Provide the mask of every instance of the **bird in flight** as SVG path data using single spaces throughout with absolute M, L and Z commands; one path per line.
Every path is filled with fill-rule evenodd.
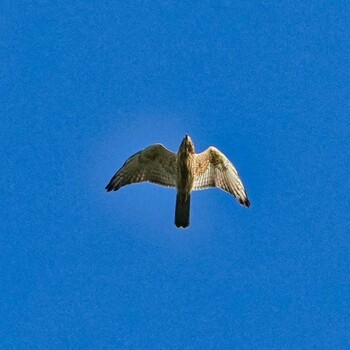
M 191 192 L 194 190 L 200 190 L 215 187 L 217 187 L 235 196 L 241 205 L 249 207 L 250 203 L 244 186 L 235 167 L 226 156 L 216 148 L 211 146 L 202 153 L 196 154 L 193 142 L 187 134 L 183 140 L 177 153 L 174 153 L 165 148 L 162 144 L 154 144 L 135 154 L 128 159 L 112 178 L 106 188 L 107 191 L 115 191 L 128 184 L 144 182 L 149 182 L 168 187 L 176 188 L 177 192 L 175 215 L 175 226 L 185 228 L 189 226 Z

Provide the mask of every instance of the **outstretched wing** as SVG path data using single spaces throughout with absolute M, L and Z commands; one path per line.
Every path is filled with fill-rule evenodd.
M 217 187 L 234 195 L 242 205 L 249 207 L 250 203 L 246 191 L 235 167 L 224 154 L 214 147 L 210 147 L 205 151 L 196 155 L 196 173 L 193 190 L 199 190 L 211 187 Z
M 168 150 L 162 144 L 155 144 L 137 153 L 130 157 L 112 178 L 106 188 L 107 191 L 117 190 L 121 187 L 133 183 L 146 182 L 146 181 L 169 187 L 176 187 L 176 181 L 177 172 L 176 163 L 176 154 Z

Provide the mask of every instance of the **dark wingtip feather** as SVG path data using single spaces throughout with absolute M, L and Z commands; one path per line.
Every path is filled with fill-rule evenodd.
M 120 184 L 121 183 L 115 180 L 113 178 L 110 182 L 105 188 L 107 191 L 108 192 L 112 191 L 116 191 L 120 189 L 123 186 Z
M 248 198 L 244 199 L 239 199 L 240 204 L 247 207 L 251 207 L 249 206 L 251 205 L 250 202 Z
M 116 190 L 115 186 L 114 185 L 112 179 L 107 186 L 104 188 L 108 191 L 107 192 L 113 191 L 111 190 Z

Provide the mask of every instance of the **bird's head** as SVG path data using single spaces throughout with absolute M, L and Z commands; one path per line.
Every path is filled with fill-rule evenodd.
M 183 140 L 180 146 L 179 151 L 181 152 L 185 152 L 189 154 L 194 154 L 195 152 L 194 144 L 193 143 L 189 135 L 186 134 L 186 135 Z

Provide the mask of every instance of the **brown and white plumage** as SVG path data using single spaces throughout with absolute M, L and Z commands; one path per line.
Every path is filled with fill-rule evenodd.
M 217 187 L 235 196 L 242 205 L 249 207 L 250 203 L 244 186 L 235 167 L 224 154 L 214 147 L 210 147 L 205 151 L 196 155 L 196 175 L 193 190 L 200 190 L 212 187 Z
M 107 191 L 116 191 L 123 186 L 134 183 L 145 182 L 150 182 L 168 187 L 176 187 L 177 168 L 176 165 L 176 154 L 168 150 L 162 144 L 156 144 L 146 148 L 142 151 L 138 152 L 129 158 L 113 177 L 110 181 L 106 188 Z
M 106 188 L 107 191 L 116 191 L 123 186 L 134 183 L 143 182 L 150 182 L 168 187 L 175 187 L 177 190 L 177 195 L 175 215 L 175 225 L 178 227 L 185 227 L 189 226 L 190 203 L 191 192 L 194 190 L 200 190 L 213 187 L 217 187 L 235 196 L 242 205 L 249 207 L 250 203 L 246 191 L 235 167 L 224 154 L 214 147 L 210 147 L 205 151 L 196 155 L 193 143 L 190 137 L 186 135 L 181 144 L 178 153 L 174 153 L 166 149 L 163 145 L 159 144 L 152 145 L 130 157 L 112 178 Z

